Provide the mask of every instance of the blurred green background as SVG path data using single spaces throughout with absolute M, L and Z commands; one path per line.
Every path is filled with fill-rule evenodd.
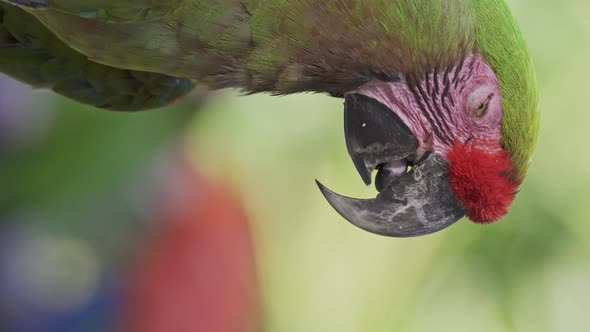
M 590 2 L 583 0 L 558 1 L 508 0 L 530 46 L 539 82 L 542 129 L 532 166 L 509 216 L 494 225 L 479 226 L 464 220 L 442 232 L 421 238 L 395 239 L 376 236 L 355 228 L 340 218 L 325 201 L 314 182 L 315 177 L 337 191 L 352 196 L 373 197 L 374 189 L 364 187 L 347 155 L 342 128 L 342 100 L 320 95 L 300 95 L 281 97 L 264 95 L 240 96 L 232 90 L 198 95 L 167 109 L 135 114 L 110 113 L 85 107 L 44 92 L 31 92 L 3 78 L 0 85 L 0 107 L 19 109 L 18 116 L 0 117 L 0 211 L 5 231 L 22 233 L 22 225 L 79 240 L 88 252 L 96 252 L 105 270 L 117 271 L 126 267 L 130 250 L 149 226 L 154 205 L 149 193 L 153 183 L 167 179 L 152 175 L 166 157 L 180 149 L 203 175 L 233 189 L 247 211 L 254 247 L 260 302 L 260 327 L 252 330 L 269 332 L 372 331 L 588 331 L 590 322 L 587 312 L 590 305 L 590 156 L 584 147 L 588 139 L 587 81 L 590 71 Z M 92 269 L 82 263 L 75 268 Z

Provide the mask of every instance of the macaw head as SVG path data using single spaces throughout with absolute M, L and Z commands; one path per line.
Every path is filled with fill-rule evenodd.
M 369 83 L 346 95 L 344 112 L 346 141 L 349 153 L 361 177 L 368 186 L 372 182 L 371 173 L 377 169 L 375 184 L 379 194 L 375 199 L 359 200 L 341 196 L 321 186 L 323 193 L 337 211 L 354 224 L 373 232 L 386 235 L 409 236 L 426 234 L 448 226 L 466 215 L 476 223 L 491 223 L 505 215 L 514 199 L 520 180 L 516 175 L 510 153 L 502 147 L 502 94 L 496 74 L 479 54 L 472 54 L 459 63 L 442 71 L 433 71 L 420 80 L 411 78 L 390 82 L 377 81 Z
M 407 237 L 429 234 L 444 229 L 466 216 L 475 223 L 485 224 L 495 222 L 507 214 L 525 174 L 537 138 L 538 124 L 536 83 L 528 51 L 511 15 L 507 15 L 505 24 L 478 27 L 475 44 L 458 60 L 442 66 L 436 65 L 417 71 L 399 73 L 396 77 L 385 80 L 373 80 L 345 94 L 344 117 L 347 148 L 354 164 L 365 184 L 372 184 L 372 172 L 376 169 L 375 186 L 379 193 L 375 199 L 356 199 L 339 195 L 318 182 L 320 189 L 329 202 L 342 216 L 353 224 L 368 231 L 386 236 Z

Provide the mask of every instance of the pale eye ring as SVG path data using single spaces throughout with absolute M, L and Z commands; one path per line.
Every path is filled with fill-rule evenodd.
M 484 101 L 475 111 L 475 116 L 479 118 L 483 116 L 487 111 L 490 104 L 491 100 L 494 95 L 493 93 L 490 93 Z

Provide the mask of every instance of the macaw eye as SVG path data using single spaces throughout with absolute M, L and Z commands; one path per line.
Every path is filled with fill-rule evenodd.
M 483 116 L 486 112 L 489 106 L 491 99 L 493 96 L 493 94 L 489 94 L 488 96 L 482 104 L 475 110 L 475 114 L 478 118 Z

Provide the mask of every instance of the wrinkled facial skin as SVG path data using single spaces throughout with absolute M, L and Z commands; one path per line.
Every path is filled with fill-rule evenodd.
M 390 82 L 374 81 L 363 86 L 355 92 L 368 96 L 380 102 L 396 113 L 413 132 L 420 142 L 417 158 L 421 158 L 426 151 L 435 151 L 446 154 L 457 140 L 463 143 L 472 140 L 480 147 L 487 150 L 500 149 L 502 109 L 502 98 L 499 83 L 493 71 L 479 54 L 472 54 L 459 64 L 444 71 L 430 73 L 416 84 L 411 84 L 405 81 Z

